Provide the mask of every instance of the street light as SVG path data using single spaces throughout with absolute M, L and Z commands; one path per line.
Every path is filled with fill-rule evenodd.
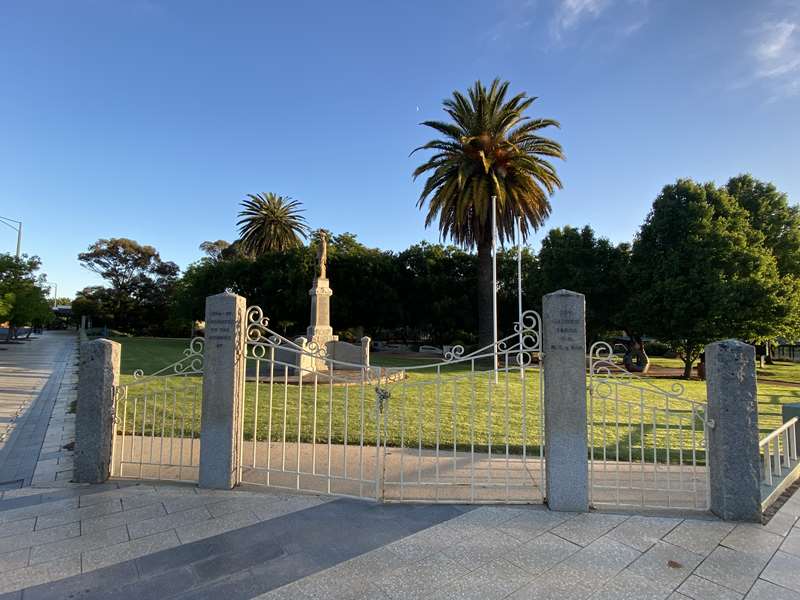
M 2 223 L 17 231 L 17 237 L 16 256 L 19 260 L 21 251 L 22 227 L 22 222 L 12 219 L 5 217 L 0 216 L 0 223 Z M 16 226 L 10 224 L 15 222 Z

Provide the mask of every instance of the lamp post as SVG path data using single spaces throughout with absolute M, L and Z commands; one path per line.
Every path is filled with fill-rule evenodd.
M 5 217 L 0 216 L 0 222 L 17 231 L 16 259 L 19 259 L 21 252 L 22 228 L 22 222 L 12 219 Z M 15 222 L 16 226 L 11 224 Z

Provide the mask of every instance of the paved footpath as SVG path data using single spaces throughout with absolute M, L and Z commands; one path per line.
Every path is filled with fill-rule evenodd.
M 74 367 L 65 366 L 48 423 L 44 446 L 30 486 L 0 492 L 0 600 L 132 598 L 138 600 L 175 598 L 304 600 L 523 599 L 800 600 L 800 495 L 789 500 L 767 525 L 725 523 L 705 515 L 640 515 L 594 512 L 585 514 L 553 513 L 540 506 L 468 506 L 389 504 L 280 492 L 263 488 L 240 488 L 234 491 L 201 490 L 190 484 L 116 481 L 94 486 L 79 486 L 68 481 L 69 456 L 51 457 L 52 447 L 70 437 L 70 419 L 64 408 L 74 391 Z
M 0 599 L 198 598 L 217 599 L 437 599 L 654 599 L 687 600 L 739 599 L 762 600 L 800 599 L 800 498 L 788 501 L 767 526 L 727 523 L 712 519 L 601 513 L 575 514 L 550 512 L 542 507 L 381 504 L 257 490 L 206 491 L 190 485 L 116 482 L 93 487 L 29 488 L 5 492 L 0 501 Z
M 70 393 L 74 395 L 76 376 L 74 372 L 77 359 L 77 334 L 73 331 L 47 332 L 31 340 L 12 344 L 0 344 L 0 490 L 16 488 L 31 484 L 55 406 L 59 400 L 65 409 Z M 51 438 L 46 450 L 50 453 L 53 479 L 58 471 L 68 471 L 71 467 L 70 461 L 63 457 L 58 440 Z M 59 469 L 57 463 L 62 458 L 63 467 Z

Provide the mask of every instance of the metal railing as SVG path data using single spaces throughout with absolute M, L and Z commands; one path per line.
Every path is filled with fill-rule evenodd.
M 798 421 L 798 417 L 794 417 L 759 441 L 759 448 L 762 455 L 763 464 L 762 475 L 762 483 L 773 486 L 775 478 L 781 479 L 784 475 L 783 469 L 791 469 L 798 459 L 797 450 L 796 425 Z

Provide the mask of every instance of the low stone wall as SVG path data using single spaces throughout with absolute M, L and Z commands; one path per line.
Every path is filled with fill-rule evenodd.
M 361 344 L 359 345 L 341 341 L 334 341 L 330 342 L 326 345 L 327 357 L 339 363 L 349 363 L 354 365 L 369 366 L 370 362 L 370 352 L 371 338 L 364 336 L 361 340 Z M 347 369 L 346 365 L 337 364 L 336 369 Z

